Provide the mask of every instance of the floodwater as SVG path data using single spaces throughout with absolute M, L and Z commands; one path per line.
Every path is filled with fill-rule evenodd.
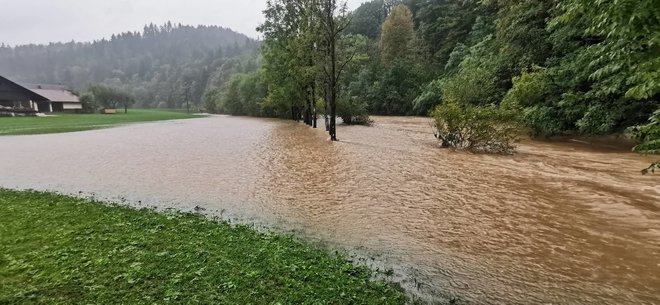
M 330 143 L 324 132 L 290 121 L 218 116 L 200 119 L 143 124 L 68 134 L 0 137 L 0 186 L 90 194 L 115 201 L 188 210 L 197 206 L 231 219 L 264 225 L 367 257 L 363 262 L 394 273 L 393 277 L 416 295 L 441 301 L 453 296 L 469 304 L 660 304 L 660 176 L 641 176 L 639 170 L 655 160 L 614 147 L 567 141 L 555 142 L 524 141 L 514 156 L 483 155 L 439 149 L 425 118 L 375 118 L 375 127 L 339 127 L 339 143 Z

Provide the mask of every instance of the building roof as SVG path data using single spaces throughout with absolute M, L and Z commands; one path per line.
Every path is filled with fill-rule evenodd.
M 71 91 L 64 89 L 28 89 L 31 91 L 53 102 L 80 103 L 78 96 L 74 95 Z
M 0 98 L 8 100 L 22 100 L 45 101 L 69 103 L 80 103 L 79 98 L 72 91 L 68 90 L 66 86 L 59 85 L 37 84 L 19 84 L 4 77 L 0 76 Z
M 67 90 L 68 88 L 69 87 L 59 84 L 48 84 L 28 83 L 20 83 L 20 85 L 26 88 L 31 89 L 38 89 L 59 90 Z
M 0 100 L 15 101 L 26 101 L 30 100 L 37 101 L 47 101 L 48 99 L 8 79 L 4 77 L 0 76 Z

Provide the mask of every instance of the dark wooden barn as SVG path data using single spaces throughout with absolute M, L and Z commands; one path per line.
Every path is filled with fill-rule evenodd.
M 68 111 L 79 111 L 82 107 L 78 97 L 64 87 L 55 85 L 36 85 L 24 86 L 14 82 L 4 77 L 0 76 L 0 115 L 4 116 L 25 115 L 33 115 L 39 112 L 46 113 Z

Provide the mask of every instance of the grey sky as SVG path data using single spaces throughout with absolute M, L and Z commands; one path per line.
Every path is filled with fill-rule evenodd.
M 252 37 L 257 37 L 256 26 L 262 22 L 262 11 L 265 7 L 266 0 L 0 0 L 0 41 L 12 45 L 35 43 L 44 43 L 60 41 L 90 41 L 110 36 L 116 33 L 141 30 L 146 23 L 161 24 L 169 20 L 175 23 L 194 25 L 202 24 L 228 27 Z M 366 0 L 348 0 L 349 8 L 353 9 Z

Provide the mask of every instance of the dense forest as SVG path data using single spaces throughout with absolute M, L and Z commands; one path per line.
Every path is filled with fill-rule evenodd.
M 228 29 L 215 26 L 202 26 L 194 27 L 167 23 L 161 26 L 152 24 L 145 26 L 142 32 L 128 32 L 112 36 L 109 40 L 105 39 L 87 43 L 74 42 L 64 43 L 53 43 L 46 45 L 0 46 L 0 74 L 19 82 L 33 83 L 64 84 L 80 92 L 87 91 L 90 86 L 102 86 L 118 89 L 133 96 L 139 107 L 164 107 L 171 108 L 182 107 L 186 101 L 199 106 L 204 93 L 216 87 L 222 87 L 233 74 L 256 70 L 259 65 L 258 53 L 259 43 L 243 35 Z

